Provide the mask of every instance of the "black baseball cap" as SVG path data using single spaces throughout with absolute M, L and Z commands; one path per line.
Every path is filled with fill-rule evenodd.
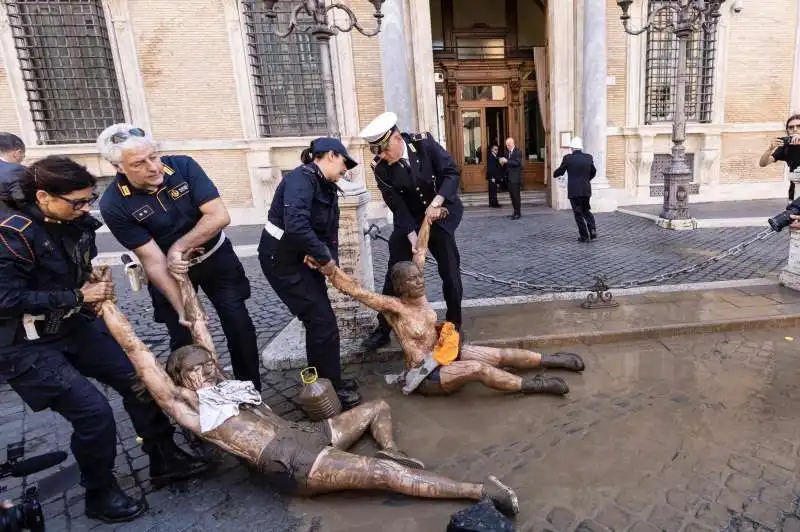
M 321 137 L 314 140 L 311 144 L 311 152 L 314 153 L 333 151 L 343 156 L 345 159 L 346 168 L 350 170 L 359 164 L 350 157 L 346 149 L 339 139 L 331 137 Z

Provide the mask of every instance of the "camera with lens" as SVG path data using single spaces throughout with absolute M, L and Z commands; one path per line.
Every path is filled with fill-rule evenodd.
M 45 531 L 45 521 L 39 498 L 39 490 L 38 486 L 27 487 L 18 502 L 9 508 L 0 508 L 0 532 L 14 532 L 22 530 L 41 532 Z M 68 457 L 64 451 L 48 453 L 24 460 L 20 460 L 24 455 L 24 448 L 22 443 L 8 444 L 6 462 L 0 464 L 0 479 L 8 477 L 23 477 L 52 467 L 62 462 Z M 5 491 L 5 487 L 0 486 L 0 500 L 4 499 L 1 492 Z
M 797 201 L 795 201 L 788 205 L 785 211 L 769 219 L 768 220 L 768 224 L 775 232 L 779 232 L 784 228 L 788 226 L 792 223 L 791 215 L 800 215 L 800 206 Z

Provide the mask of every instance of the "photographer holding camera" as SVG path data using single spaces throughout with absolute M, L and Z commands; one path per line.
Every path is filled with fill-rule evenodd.
M 759 166 L 764 167 L 777 161 L 783 161 L 787 163 L 790 172 L 792 172 L 800 166 L 800 114 L 794 114 L 787 119 L 786 126 L 786 130 L 787 136 L 774 139 L 762 155 L 759 161 Z M 794 200 L 795 192 L 795 183 L 791 181 L 788 192 L 788 200 Z
M 93 276 L 92 260 L 96 255 L 95 232 L 102 224 L 89 214 L 90 207 L 98 199 L 94 189 L 97 179 L 82 166 L 67 158 L 51 156 L 40 160 L 0 182 L 0 354 L 0 375 L 33 411 L 52 409 L 72 424 L 71 449 L 81 471 L 81 483 L 86 489 L 85 516 L 109 522 L 129 521 L 145 511 L 145 502 L 130 497 L 121 490 L 113 475 L 117 441 L 116 425 L 109 401 L 87 378 L 93 378 L 118 392 L 150 459 L 150 481 L 155 485 L 191 476 L 206 468 L 206 464 L 181 450 L 173 441 L 174 428 L 149 395 L 140 396 L 135 392 L 136 374 L 127 357 L 92 310 L 95 305 L 114 297 L 113 284 Z

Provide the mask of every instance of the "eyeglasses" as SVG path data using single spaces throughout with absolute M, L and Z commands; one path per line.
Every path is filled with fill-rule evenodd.
M 50 194 L 70 204 L 74 211 L 79 211 L 88 206 L 92 206 L 96 202 L 99 197 L 97 193 L 92 193 L 90 197 L 85 199 L 72 199 L 56 194 Z
M 388 141 L 386 144 L 380 145 L 370 145 L 369 149 L 373 155 L 379 155 L 384 151 L 385 151 L 388 146 Z
M 126 132 L 120 132 L 116 133 L 111 136 L 110 140 L 113 144 L 117 144 L 121 143 L 125 141 L 132 136 L 141 137 L 145 137 L 146 134 L 144 130 L 140 128 L 133 128 Z

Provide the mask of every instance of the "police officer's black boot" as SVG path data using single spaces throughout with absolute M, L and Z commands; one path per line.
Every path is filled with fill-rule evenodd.
M 150 479 L 153 487 L 159 488 L 173 481 L 186 479 L 197 475 L 207 470 L 209 466 L 208 461 L 194 456 L 184 451 L 173 442 L 171 438 L 156 443 L 148 452 L 150 460 Z
M 138 517 L 148 508 L 144 501 L 131 498 L 122 491 L 114 479 L 109 486 L 99 489 L 86 490 L 85 501 L 85 515 L 90 518 L 112 523 L 130 521 Z
M 348 410 L 358 405 L 362 402 L 362 397 L 358 391 L 358 387 L 354 380 L 348 379 L 340 379 L 331 381 L 344 411 Z
M 391 340 L 391 329 L 385 328 L 380 325 L 370 334 L 370 336 L 362 341 L 361 347 L 367 351 L 372 351 L 389 344 Z

